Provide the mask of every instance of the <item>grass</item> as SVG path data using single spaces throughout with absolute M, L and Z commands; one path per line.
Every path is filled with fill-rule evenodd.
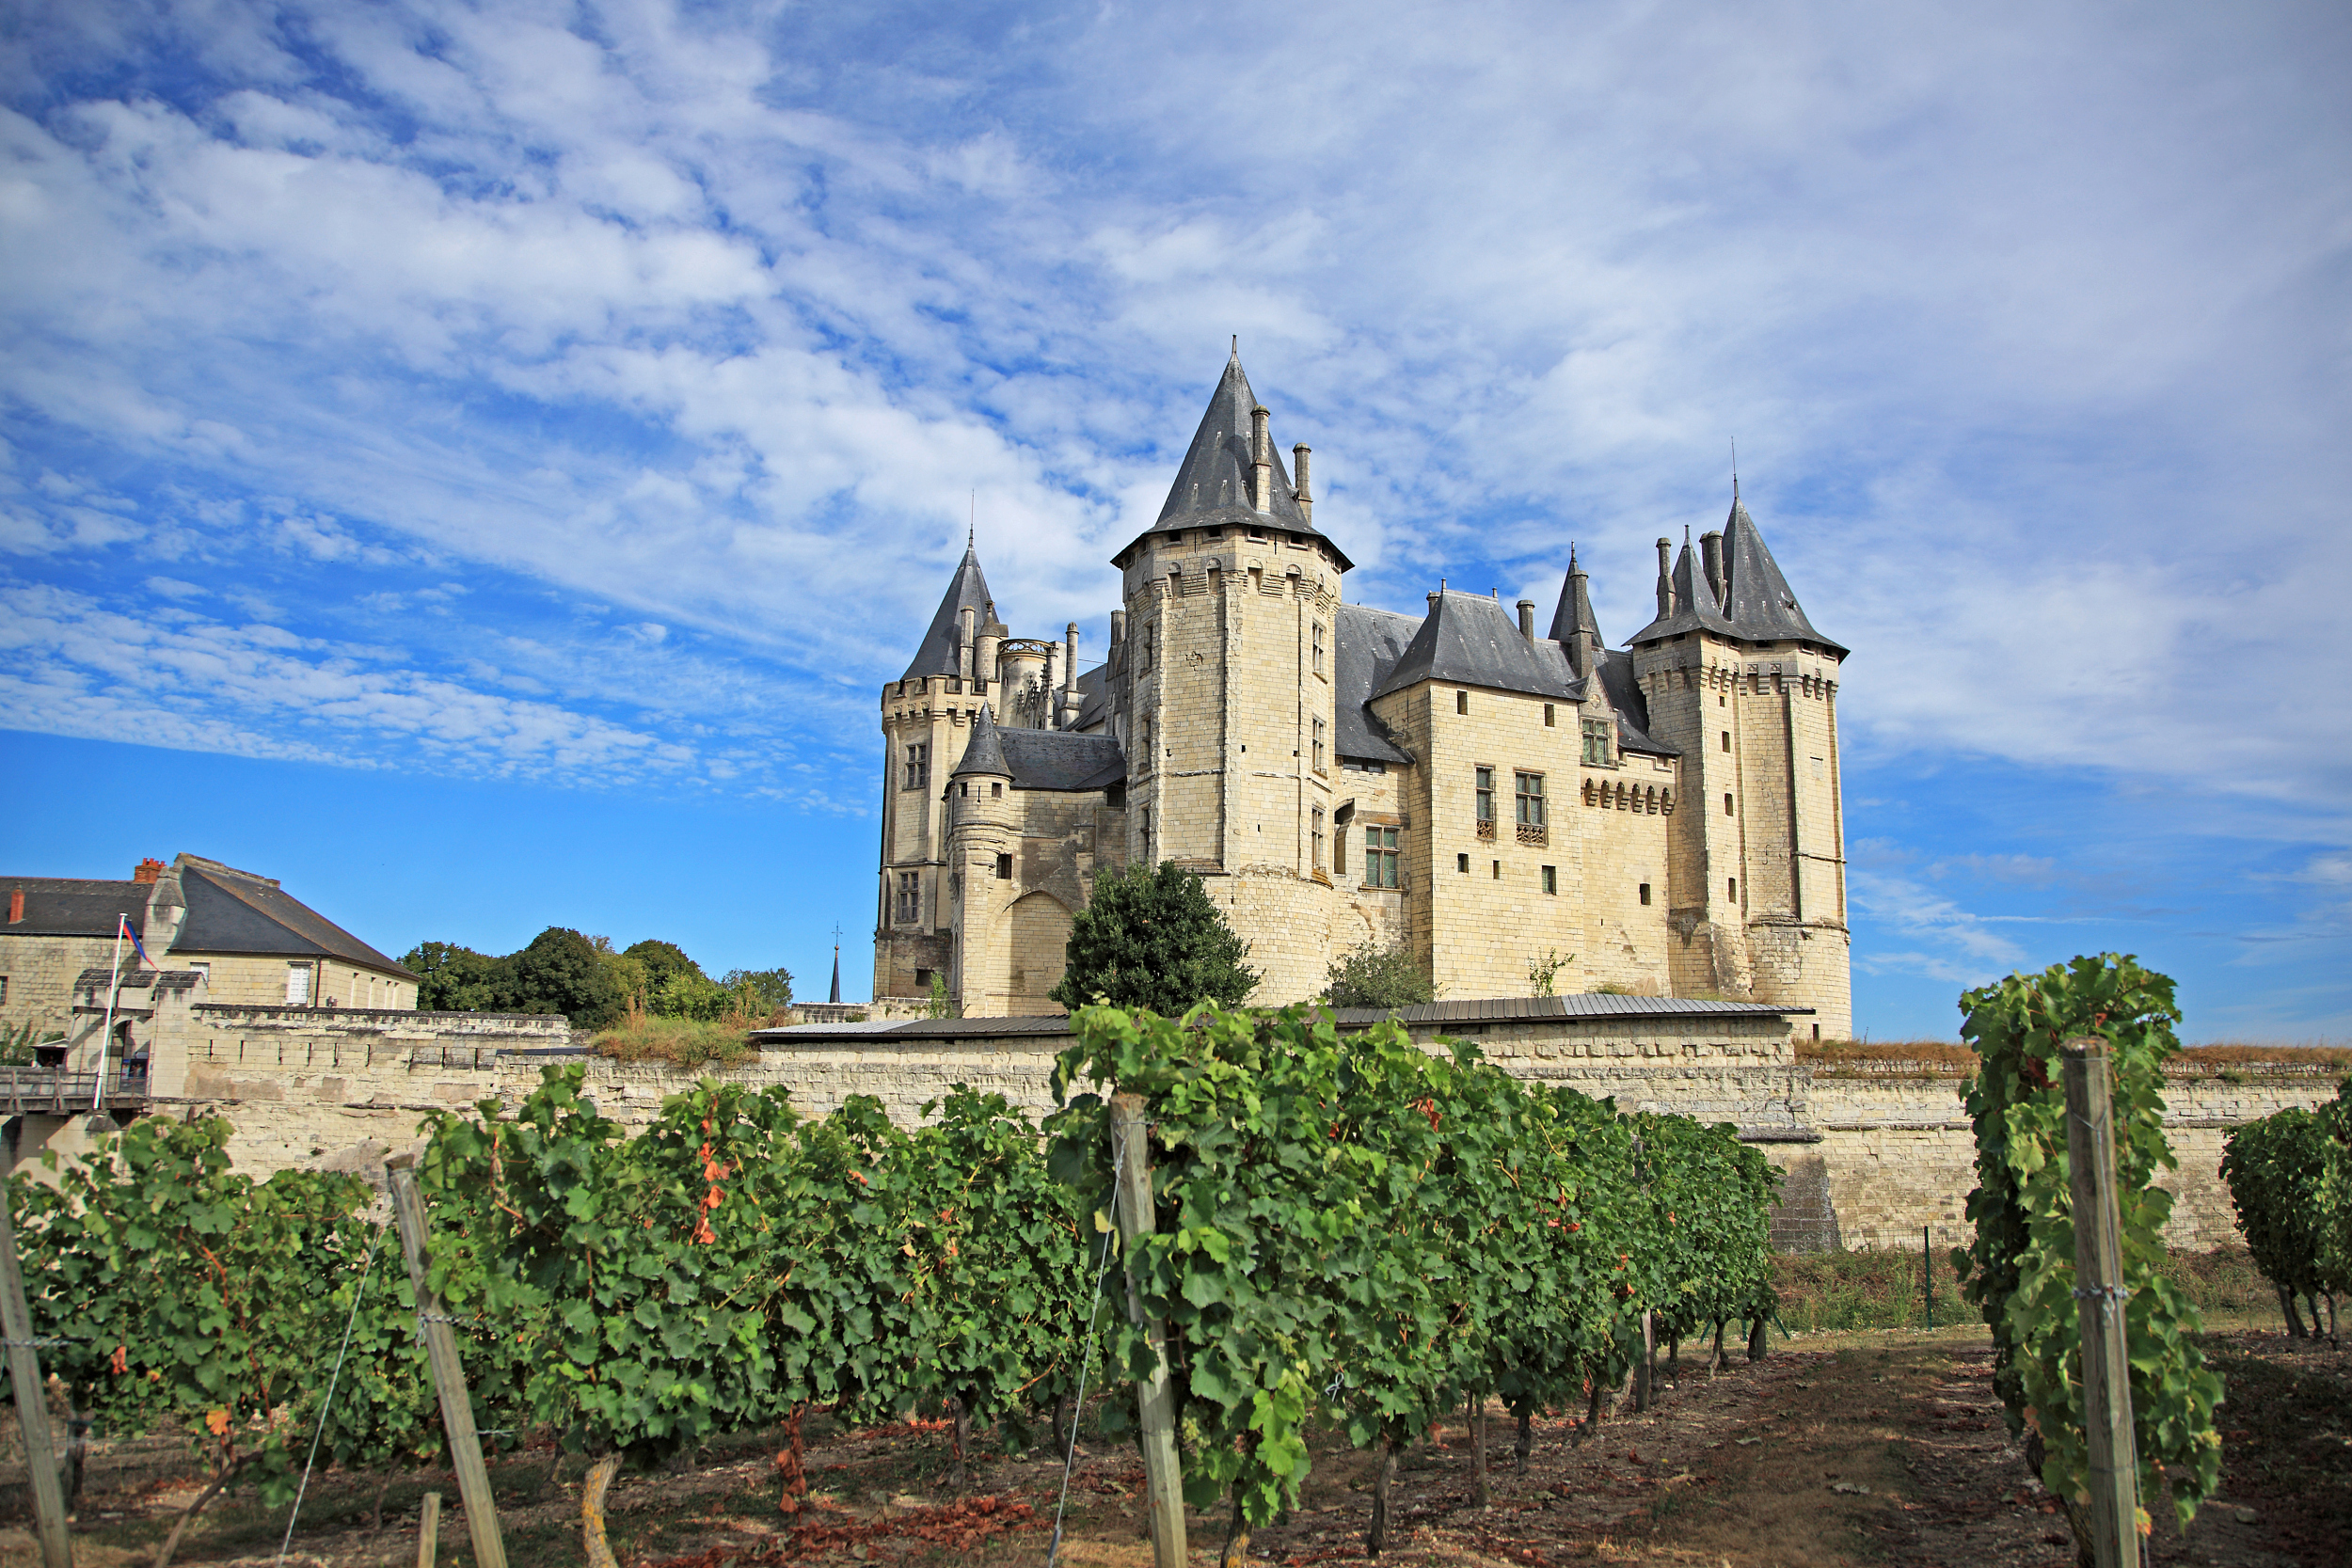
M 1928 1310 L 1922 1289 L 1923 1259 L 1919 1250 L 1863 1249 L 1827 1254 L 1777 1254 L 1772 1261 L 1782 1325 L 1793 1332 L 1926 1328 Z M 2275 1293 L 2254 1266 L 2246 1247 L 2231 1246 L 2201 1253 L 2169 1252 L 2161 1270 L 2206 1314 L 2277 1314 Z M 1979 1322 L 1976 1309 L 1963 1299 L 1946 1247 L 1938 1247 L 1933 1260 L 1935 1324 L 1941 1327 Z
M 593 1051 L 623 1062 L 658 1060 L 687 1068 L 706 1066 L 731 1067 L 757 1059 L 757 1053 L 747 1037 L 750 1030 L 768 1026 L 769 1022 L 733 1014 L 714 1022 L 656 1017 L 632 1012 L 617 1025 L 597 1035 L 590 1044 Z

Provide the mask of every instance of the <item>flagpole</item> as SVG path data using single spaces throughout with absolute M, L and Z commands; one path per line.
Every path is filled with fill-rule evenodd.
M 124 933 L 127 927 L 127 914 L 119 912 L 113 959 L 113 974 L 104 1024 L 99 1043 L 90 1110 L 94 1117 L 100 1112 L 106 1053 L 111 1042 L 112 1026 L 119 997 L 120 963 L 119 957 Z

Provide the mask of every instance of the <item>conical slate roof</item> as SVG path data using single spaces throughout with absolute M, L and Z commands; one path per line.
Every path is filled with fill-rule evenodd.
M 1687 539 L 1676 566 L 1673 580 L 1676 602 L 1673 614 L 1656 619 L 1629 641 L 1639 643 L 1700 629 L 1749 641 L 1796 641 L 1809 642 L 1842 657 L 1850 651 L 1817 631 L 1806 617 L 1736 491 L 1723 539 L 1724 603 L 1720 603 Z
M 957 655 L 961 611 L 967 607 L 975 611 L 976 628 L 989 621 L 988 606 L 992 599 L 974 548 L 968 546 L 944 597 L 902 679 L 943 674 L 959 675 Z
M 1566 642 L 1582 633 L 1602 643 L 1589 596 L 1587 575 L 1578 566 L 1572 546 L 1570 566 L 1565 577 L 1549 635 L 1555 641 Z
M 949 777 L 960 777 L 977 774 L 1012 777 L 1012 769 L 1007 762 L 1000 734 L 990 706 L 983 704 L 974 722 L 972 736 L 957 767 Z
M 1279 447 L 1269 452 L 1273 494 L 1267 513 L 1258 513 L 1250 503 L 1252 412 L 1259 404 L 1235 351 L 1229 360 L 1185 455 L 1158 518 L 1146 533 L 1220 526 L 1276 529 L 1324 538 L 1297 503 L 1295 490 Z M 1333 545 L 1343 570 L 1353 563 Z
M 1842 655 L 1849 651 L 1826 639 L 1812 626 L 1765 544 L 1750 515 L 1736 495 L 1723 538 L 1725 615 L 1739 636 L 1755 641 L 1794 640 L 1814 642 Z

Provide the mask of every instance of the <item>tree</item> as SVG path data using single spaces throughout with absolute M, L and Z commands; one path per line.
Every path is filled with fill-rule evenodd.
M 427 1011 L 487 1011 L 501 1007 L 505 977 L 501 968 L 509 961 L 453 943 L 427 940 L 409 950 L 401 960 L 404 966 L 419 976 L 418 1009 Z
M 622 956 L 643 966 L 647 998 L 657 995 L 674 975 L 687 974 L 698 979 L 706 977 L 700 965 L 675 943 L 664 941 L 649 939 L 632 944 L 623 951 Z
M 1334 1008 L 1377 1008 L 1385 1010 L 1431 1003 L 1435 998 L 1435 986 L 1402 944 L 1385 949 L 1369 939 L 1362 945 L 1333 960 L 1328 966 L 1324 1002 Z
M 577 1027 L 598 1028 L 610 1024 L 620 1013 L 623 1002 L 618 982 L 589 938 L 571 928 L 548 927 L 521 951 L 501 961 L 507 972 L 501 1005 L 522 1012 L 561 1012 Z
M 788 969 L 777 968 L 755 971 L 737 969 L 727 972 L 720 983 L 730 994 L 737 1010 L 746 1016 L 755 1018 L 771 1016 L 790 1006 L 793 997 L 792 977 Z
M 1089 905 L 1076 915 L 1068 946 L 1065 976 L 1048 996 L 1073 1010 L 1100 999 L 1118 1006 L 1148 1008 L 1163 1015 L 1179 1015 L 1201 1001 L 1239 1006 L 1261 978 L 1240 961 L 1250 952 L 1208 897 L 1199 877 L 1165 861 L 1156 868 L 1141 865 L 1098 874 Z

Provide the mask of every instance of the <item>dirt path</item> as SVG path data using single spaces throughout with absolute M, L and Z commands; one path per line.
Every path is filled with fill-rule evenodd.
M 1685 1373 L 1650 1415 L 1609 1419 L 1582 1442 L 1568 1419 L 1538 1421 L 1527 1469 L 1510 1468 L 1514 1423 L 1497 1408 L 1488 1414 L 1494 1506 L 1474 1508 L 1467 1431 L 1457 1420 L 1403 1456 L 1393 1498 L 1402 1536 L 1384 1561 L 1400 1564 L 1690 1563 L 1720 1568 L 1807 1568 L 1895 1562 L 1969 1568 L 2068 1568 L 2074 1558 L 2067 1528 L 2009 1440 L 1990 1386 L 1990 1348 L 1980 1331 L 1810 1337 L 1713 1379 Z M 810 1506 L 796 1517 L 779 1513 L 773 1457 L 750 1438 L 675 1472 L 623 1477 L 610 1502 L 614 1544 L 630 1568 L 759 1568 L 787 1563 L 1029 1566 L 1042 1563 L 1062 1471 L 1057 1458 L 981 1452 L 962 1496 L 936 1491 L 947 1443 L 937 1423 L 841 1433 L 813 1422 Z M 2352 1562 L 2352 1357 L 2322 1344 L 2292 1347 L 2278 1335 L 2229 1334 L 2206 1341 L 2229 1381 L 2223 1491 L 2184 1543 L 2168 1526 L 2153 1540 L 2155 1562 L 2315 1568 Z M 413 1562 L 417 1501 L 427 1489 L 455 1494 L 447 1475 L 395 1478 L 380 1534 L 366 1529 L 381 1478 L 329 1476 L 315 1486 L 289 1563 L 347 1568 Z M 1094 1440 L 1074 1465 L 1063 1560 L 1076 1568 L 1145 1568 L 1140 1467 L 1131 1449 Z M 1252 1563 L 1361 1560 L 1370 1457 L 1325 1442 L 1295 1514 L 1254 1538 Z M 519 1568 L 578 1561 L 578 1466 L 540 1453 L 494 1465 L 510 1560 Z M 75 1541 L 83 1568 L 147 1560 L 182 1493 L 148 1449 L 145 1464 L 95 1474 Z M 200 1523 L 181 1557 L 190 1563 L 268 1563 L 285 1520 L 239 1501 Z M 1229 1520 L 1193 1516 L 1194 1561 L 1215 1563 Z M 0 1528 L 0 1568 L 39 1560 L 27 1532 Z M 462 1518 L 444 1514 L 441 1563 L 469 1564 Z

